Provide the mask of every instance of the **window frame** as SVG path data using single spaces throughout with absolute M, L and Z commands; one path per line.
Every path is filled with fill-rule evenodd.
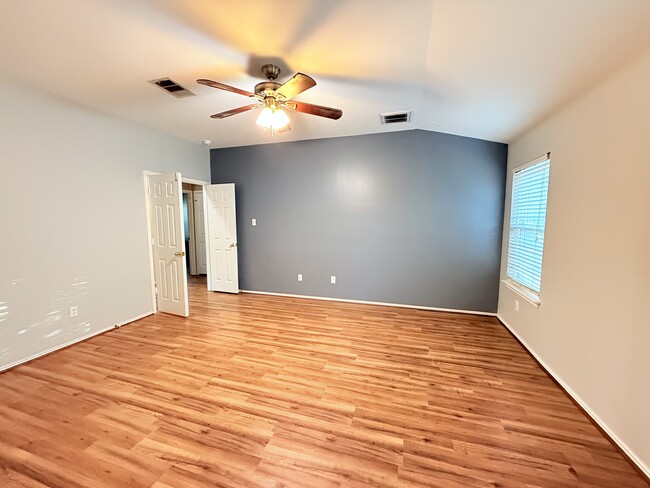
M 508 228 L 508 236 L 506 256 L 505 278 L 501 280 L 506 286 L 518 294 L 537 308 L 541 303 L 542 280 L 546 232 L 546 222 L 548 214 L 548 193 L 550 186 L 550 176 L 551 156 L 550 152 L 513 168 L 511 175 L 510 196 L 510 208 Z M 544 225 L 542 233 L 544 240 L 542 247 L 542 257 L 540 263 L 540 267 L 539 278 L 540 288 L 539 292 L 522 283 L 515 278 L 511 277 L 509 272 L 511 256 L 512 223 L 513 207 L 514 203 L 515 177 L 516 174 L 532 166 L 548 162 L 548 179 L 546 185 L 546 196 L 544 220 Z

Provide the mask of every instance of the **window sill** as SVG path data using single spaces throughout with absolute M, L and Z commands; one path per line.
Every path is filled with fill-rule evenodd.
M 519 295 L 524 299 L 537 308 L 541 305 L 540 297 L 535 293 L 516 283 L 508 279 L 504 279 L 500 281 L 507 287 Z

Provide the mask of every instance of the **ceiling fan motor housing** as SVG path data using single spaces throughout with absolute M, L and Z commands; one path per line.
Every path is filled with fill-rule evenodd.
M 262 66 L 261 70 L 264 77 L 271 81 L 273 81 L 279 77 L 281 70 L 277 65 L 271 64 L 266 64 Z
M 281 71 L 279 67 L 273 64 L 266 64 L 262 66 L 261 71 L 265 78 L 267 78 L 269 81 L 262 82 L 257 84 L 254 91 L 256 95 L 269 96 L 273 96 L 274 92 L 282 85 L 274 81 L 280 75 Z
M 281 86 L 281 84 L 273 81 L 268 81 L 264 82 L 261 82 L 256 85 L 254 90 L 256 95 L 260 95 L 265 96 L 269 95 L 276 90 Z

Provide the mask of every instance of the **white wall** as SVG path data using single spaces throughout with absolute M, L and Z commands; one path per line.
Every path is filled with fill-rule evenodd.
M 20 87 L 8 81 L 0 80 L 0 255 L 0 370 L 16 363 L 152 311 L 143 177 L 143 170 L 164 172 L 181 171 L 184 176 L 209 181 L 209 157 L 207 149 L 77 106 L 43 93 Z M 78 305 L 79 315 L 76 319 L 69 318 L 69 308 Z
M 504 321 L 638 463 L 650 475 L 650 233 L 650 50 L 639 58 L 511 144 L 509 150 L 509 169 L 548 151 L 552 152 L 545 248 L 543 267 L 541 305 L 538 309 L 521 299 L 519 312 L 514 311 L 515 293 L 501 284 L 498 313 Z M 505 277 L 511 182 L 509 174 L 503 246 L 502 273 Z

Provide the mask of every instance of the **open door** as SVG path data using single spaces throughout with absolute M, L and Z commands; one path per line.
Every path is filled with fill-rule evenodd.
M 206 232 L 206 237 L 208 253 L 208 265 L 210 269 L 208 284 L 208 288 L 213 291 L 239 293 L 237 239 L 235 197 L 235 184 L 225 184 L 209 185 L 205 187 L 206 197 L 206 221 L 207 225 Z
M 148 190 L 150 201 L 152 241 L 154 268 L 154 277 L 156 285 L 158 311 L 187 317 L 189 314 L 185 252 L 185 242 L 182 207 L 182 196 L 181 177 L 180 173 L 149 175 L 149 185 Z

